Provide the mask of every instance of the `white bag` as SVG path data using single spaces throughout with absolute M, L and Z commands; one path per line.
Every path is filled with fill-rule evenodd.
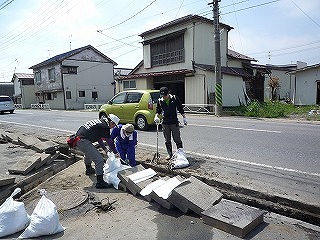
M 189 162 L 186 157 L 184 150 L 181 148 L 179 148 L 173 155 L 169 168 L 172 170 L 173 169 L 175 169 L 187 167 L 190 165 Z
M 112 184 L 115 189 L 118 189 L 118 186 L 120 182 L 120 180 L 117 175 L 118 175 L 118 172 L 125 169 L 132 168 L 129 166 L 121 164 L 120 159 L 115 157 L 115 154 L 113 153 L 108 153 L 108 158 L 105 164 L 103 169 L 104 173 L 103 176 L 103 180 L 109 184 Z
M 35 208 L 31 216 L 31 221 L 29 225 L 25 230 L 18 238 L 31 238 L 46 235 L 52 235 L 63 231 L 66 229 L 59 223 L 59 217 L 56 206 L 53 202 L 46 197 L 46 192 L 44 188 L 39 191 L 42 196 Z
M 21 188 L 16 188 L 9 198 L 8 197 L 4 203 L 0 206 L 0 237 L 6 236 L 20 231 L 26 228 L 28 225 L 30 221 L 30 217 L 26 211 L 24 203 L 22 202 L 15 201 L 13 198 L 15 195 L 21 192 Z

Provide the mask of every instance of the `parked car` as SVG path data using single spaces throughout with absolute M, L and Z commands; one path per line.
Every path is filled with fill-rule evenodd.
M 156 109 L 156 105 L 157 101 L 160 96 L 159 90 L 130 90 L 126 91 L 120 92 L 113 97 L 108 103 L 101 106 L 99 110 L 99 117 L 106 116 L 111 113 L 117 115 L 120 119 L 120 123 L 129 123 L 134 124 L 141 130 L 147 130 L 150 125 L 154 124 L 154 118 Z
M 4 95 L 0 95 L 0 112 L 1 114 L 5 112 L 8 112 L 13 113 L 15 109 L 14 103 L 12 99 L 8 96 Z

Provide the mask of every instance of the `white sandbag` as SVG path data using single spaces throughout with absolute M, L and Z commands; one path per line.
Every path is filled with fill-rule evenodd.
M 189 162 L 186 157 L 184 150 L 181 148 L 179 148 L 173 155 L 170 165 L 170 169 L 175 169 L 187 167 L 190 165 Z
M 23 202 L 19 202 L 13 199 L 14 196 L 21 192 L 21 188 L 16 188 L 9 198 L 8 197 L 4 203 L 0 206 L 0 237 L 6 236 L 20 231 L 26 228 L 28 225 L 30 221 L 30 217 L 26 211 L 25 206 Z
M 112 184 L 115 189 L 118 189 L 118 186 L 120 182 L 120 180 L 117 175 L 118 175 L 118 172 L 125 169 L 132 168 L 129 166 L 121 164 L 120 158 L 116 158 L 114 153 L 110 152 L 108 152 L 108 158 L 105 164 L 104 165 L 103 172 L 104 172 L 103 176 L 103 180 L 109 184 Z
M 104 168 L 103 180 L 109 184 L 112 184 L 115 189 L 118 189 L 118 186 L 120 182 L 120 179 L 118 177 L 118 172 L 132 167 L 126 165 L 120 164 L 120 167 L 117 168 L 110 172 L 108 168 Z
M 63 231 L 66 229 L 59 223 L 59 217 L 56 206 L 51 200 L 46 197 L 46 191 L 41 188 L 40 193 L 42 196 L 35 208 L 32 214 L 30 223 L 23 233 L 18 238 L 30 238 L 47 235 L 52 235 Z
M 115 154 L 111 152 L 107 152 L 108 158 L 104 166 L 104 170 L 107 172 L 111 172 L 120 167 L 121 165 L 120 159 L 115 157 Z

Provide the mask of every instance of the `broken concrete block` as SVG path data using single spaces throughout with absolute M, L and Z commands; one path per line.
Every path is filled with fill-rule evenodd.
M 137 166 L 127 169 L 119 171 L 117 174 L 118 177 L 123 184 L 127 187 L 128 187 L 128 176 L 134 173 L 141 171 L 145 169 L 142 165 L 137 165 Z
M 34 145 L 38 143 L 42 143 L 41 142 L 38 138 L 29 136 L 21 135 L 18 138 L 18 143 L 23 146 L 29 148 L 30 148 Z
M 151 178 L 155 176 L 157 174 L 153 169 L 149 168 L 132 174 L 128 176 L 128 182 L 127 186 L 130 192 L 134 195 L 141 191 L 142 187 L 139 186 L 145 186 L 146 183 L 147 185 L 147 182 L 151 183 L 152 181 L 152 179 Z M 144 185 L 143 183 L 144 181 Z
M 1 174 L 0 175 L 0 186 L 4 186 L 9 185 L 15 182 L 15 177 L 7 175 Z
M 34 169 L 39 169 L 40 167 L 44 165 L 49 161 L 51 160 L 51 156 L 50 154 L 42 153 L 38 153 L 40 157 L 40 161 L 38 165 L 34 167 L 36 168 Z
M 26 158 L 24 158 L 20 160 L 9 169 L 8 168 L 9 173 L 15 174 L 16 173 L 25 175 L 27 174 L 37 166 L 41 160 L 41 158 L 39 154 L 38 153 Z
M 15 144 L 19 144 L 18 141 L 18 135 L 17 135 L 13 133 L 5 132 L 3 136 L 3 137 L 7 142 L 11 142 Z
M 60 145 L 51 141 L 41 141 L 35 144 L 31 147 L 32 149 L 38 152 L 47 152 L 45 153 L 54 152 L 58 147 Z
M 181 184 L 174 189 L 168 199 L 169 203 L 170 202 L 178 208 L 184 213 L 186 213 L 191 210 L 199 215 L 205 210 L 219 202 L 223 198 L 223 194 L 213 188 L 213 187 L 206 184 L 195 177 L 191 176 L 191 177 Z
M 151 198 L 162 206 L 167 209 L 172 209 L 174 206 L 167 200 L 171 193 L 174 188 L 181 184 L 184 180 L 179 176 L 175 177 L 173 177 L 164 182 L 165 183 L 154 189 L 152 191 L 150 195 Z
M 242 238 L 257 226 L 263 222 L 263 216 L 264 212 L 262 210 L 252 207 L 236 202 L 228 200 L 222 199 L 219 203 L 202 212 L 202 216 L 204 223 L 234 235 Z
M 156 177 L 155 178 L 147 180 L 137 184 L 139 188 L 140 187 L 141 187 L 140 194 L 142 196 L 148 201 L 150 202 L 152 199 L 150 195 L 154 189 L 160 186 L 166 182 L 169 178 L 169 177 L 160 178 Z

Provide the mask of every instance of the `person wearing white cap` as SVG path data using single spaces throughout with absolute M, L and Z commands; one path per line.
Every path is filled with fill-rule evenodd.
M 94 142 L 98 142 L 102 149 L 108 152 L 103 140 L 107 141 L 110 149 L 117 155 L 117 151 L 114 144 L 114 143 L 110 138 L 110 130 L 115 127 L 116 127 L 119 122 L 119 118 L 116 116 L 111 114 L 107 117 L 103 117 L 99 119 L 90 120 L 84 124 L 77 130 L 76 135 L 79 139 L 77 143 L 76 142 L 76 147 L 84 153 L 84 160 L 86 168 L 86 175 L 90 175 L 95 173 L 97 178 L 96 189 L 112 187 L 112 185 L 107 184 L 103 179 L 103 171 L 104 161 L 103 157 L 98 150 L 93 144 Z M 95 169 L 90 165 L 93 161 L 95 165 Z
M 136 166 L 135 153 L 135 148 L 137 144 L 137 132 L 132 124 L 126 123 L 128 124 L 122 125 L 120 124 L 112 130 L 111 137 L 111 139 L 115 139 L 115 145 L 120 157 L 124 162 L 129 163 L 129 165 L 133 167 Z

